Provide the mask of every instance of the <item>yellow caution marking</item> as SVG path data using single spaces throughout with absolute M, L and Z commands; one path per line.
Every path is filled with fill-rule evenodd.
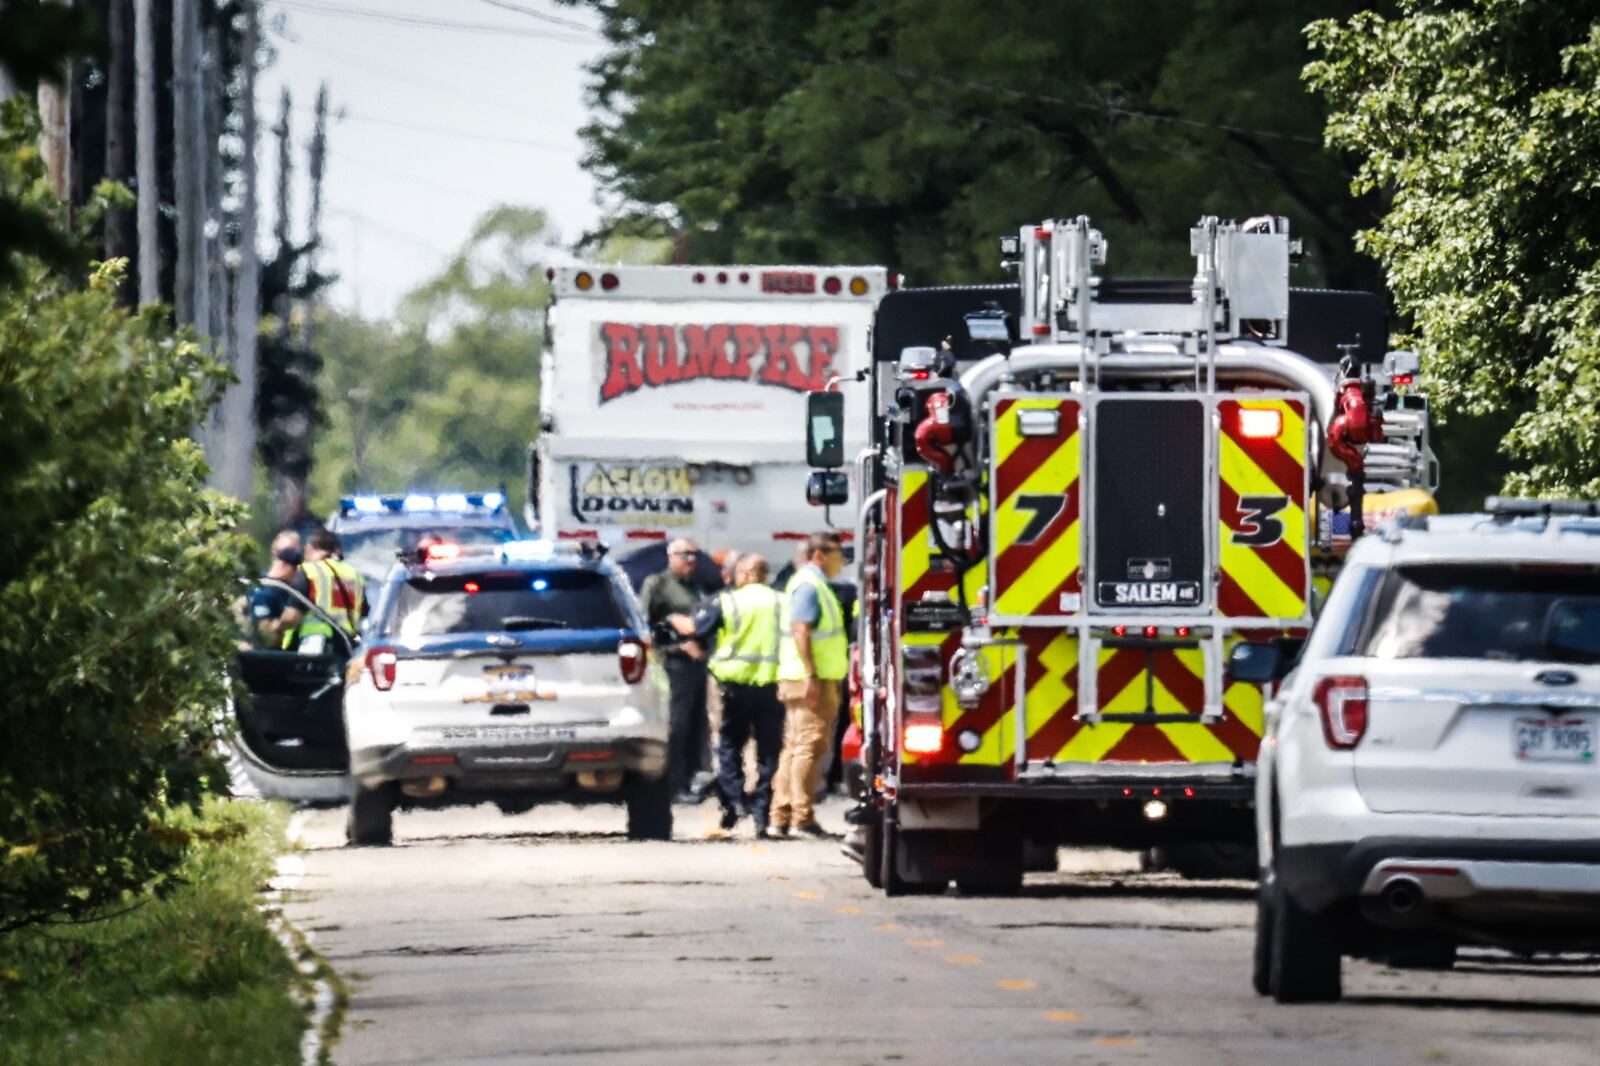
M 999 979 L 995 983 L 997 988 L 1009 991 L 1028 991 L 1035 990 L 1039 987 L 1036 982 L 1025 979 L 1008 979 Z
M 918 947 L 933 948 L 942 946 L 944 942 L 941 938 L 927 937 L 909 938 L 904 942 L 909 946 Z
M 873 929 L 886 932 L 899 931 L 904 927 L 899 924 L 894 922 L 881 922 L 873 925 Z
M 1137 1038 L 1122 1036 L 1094 1038 L 1093 1043 L 1098 1046 L 1109 1047 L 1128 1047 L 1137 1046 L 1140 1042 Z
M 788 882 L 790 878 L 784 875 L 774 875 L 767 878 L 771 881 L 776 882 Z
M 1083 1021 L 1083 1016 L 1077 1012 L 1065 1010 L 1049 1010 L 1044 1013 L 1044 1018 L 1049 1021 L 1060 1023 L 1076 1023 Z
M 819 900 L 824 898 L 824 893 L 810 890 L 797 890 L 792 893 L 794 898 L 802 900 Z
M 856 906 L 847 904 L 834 907 L 835 913 L 846 915 L 858 915 L 862 913 L 861 908 Z
M 946 962 L 958 965 L 974 965 L 981 964 L 982 960 L 977 956 L 969 954 L 954 954 L 946 956 Z

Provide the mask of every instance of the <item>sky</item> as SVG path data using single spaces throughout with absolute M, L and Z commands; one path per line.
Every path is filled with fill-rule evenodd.
M 500 202 L 545 208 L 564 243 L 569 245 L 601 218 L 594 183 L 579 165 L 582 148 L 577 130 L 591 118 L 584 102 L 585 66 L 601 52 L 600 36 L 563 23 L 596 24 L 593 12 L 542 0 L 263 0 L 263 33 L 277 57 L 257 78 L 263 242 L 272 229 L 276 163 L 274 126 L 284 87 L 292 93 L 291 137 L 295 147 L 292 211 L 295 240 L 303 240 L 308 199 L 305 155 L 319 83 L 328 82 L 331 107 L 324 195 L 324 251 L 318 265 L 341 276 L 329 295 L 333 305 L 377 319 L 390 313 L 404 292 L 431 276 L 465 240 L 476 217 Z M 527 7 L 544 19 L 509 9 Z

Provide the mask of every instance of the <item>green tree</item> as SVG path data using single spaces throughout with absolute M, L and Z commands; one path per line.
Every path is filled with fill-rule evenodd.
M 619 0 L 600 9 L 611 47 L 594 65 L 591 95 L 602 116 L 584 132 L 592 147 L 589 168 L 626 207 L 601 233 L 674 234 L 684 260 L 887 262 L 923 285 L 998 274 L 994 237 L 1042 218 L 1090 214 L 1108 235 L 1117 272 L 1190 270 L 1184 233 L 1202 213 L 1238 217 L 1267 212 L 1291 215 L 1311 254 L 1301 280 L 1363 285 L 1374 280 L 1373 265 L 1353 251 L 1350 234 L 1376 219 L 1371 198 L 1352 197 L 1345 161 L 1320 145 L 1325 109 L 1298 81 L 1308 54 L 1301 30 L 1310 18 L 1370 7 L 1355 0 L 1146 0 L 1111 5 L 1080 0 L 1043 5 L 1015 0 L 806 0 L 778 5 L 752 0 Z
M 224 784 L 212 751 L 228 696 L 234 580 L 243 567 L 238 507 L 204 489 L 205 461 L 190 433 L 203 419 L 227 374 L 193 342 L 173 336 L 160 307 L 133 315 L 116 304 L 123 262 L 100 265 L 85 281 L 24 252 L 9 259 L 10 284 L 0 284 L 0 541 L 0 661 L 5 664 L 0 736 L 0 932 L 46 918 L 85 915 L 141 889 L 183 859 L 188 837 L 168 823 L 170 813 Z M 63 209 L 41 193 L 35 115 L 13 99 L 0 120 L 0 197 L 17 197 L 54 226 Z M 127 201 L 107 187 L 80 214 L 83 232 L 51 234 L 57 244 L 80 242 L 109 206 Z
M 409 488 L 492 487 L 505 482 L 515 501 L 523 489 L 526 447 L 537 434 L 539 364 L 549 290 L 541 265 L 557 238 L 543 211 L 504 204 L 482 215 L 462 249 L 433 277 L 405 297 L 393 321 L 372 323 L 350 315 L 329 314 L 319 327 L 319 344 L 327 359 L 320 379 L 328 425 L 319 436 L 312 495 L 322 507 L 331 507 L 339 494 L 356 490 L 403 491 Z
M 1600 496 L 1600 177 L 1600 3 L 1541 3 L 1524 0 L 1403 0 L 1398 18 L 1368 13 L 1311 26 L 1310 40 L 1323 57 L 1306 68 L 1307 81 L 1332 104 L 1328 141 L 1359 156 L 1356 192 L 1385 195 L 1390 205 L 1380 224 L 1360 234 L 1360 246 L 1383 264 L 1400 311 L 1409 317 L 1433 392 L 1457 432 L 1510 423 L 1500 450 L 1518 467 L 1507 479 L 1508 490 Z

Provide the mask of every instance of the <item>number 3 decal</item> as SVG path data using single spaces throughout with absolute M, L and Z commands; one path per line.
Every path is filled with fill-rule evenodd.
M 1285 532 L 1283 523 L 1275 516 L 1289 506 L 1289 497 L 1280 496 L 1241 496 L 1237 507 L 1242 517 L 1231 538 L 1232 543 L 1255 547 L 1268 547 L 1281 541 Z

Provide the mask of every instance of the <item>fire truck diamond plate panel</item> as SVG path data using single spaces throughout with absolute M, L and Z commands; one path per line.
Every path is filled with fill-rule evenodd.
M 1001 397 L 995 402 L 992 420 L 992 501 L 991 588 L 994 614 L 1011 618 L 1077 615 L 1082 607 L 1080 516 L 1081 439 L 1078 401 L 1054 396 Z

